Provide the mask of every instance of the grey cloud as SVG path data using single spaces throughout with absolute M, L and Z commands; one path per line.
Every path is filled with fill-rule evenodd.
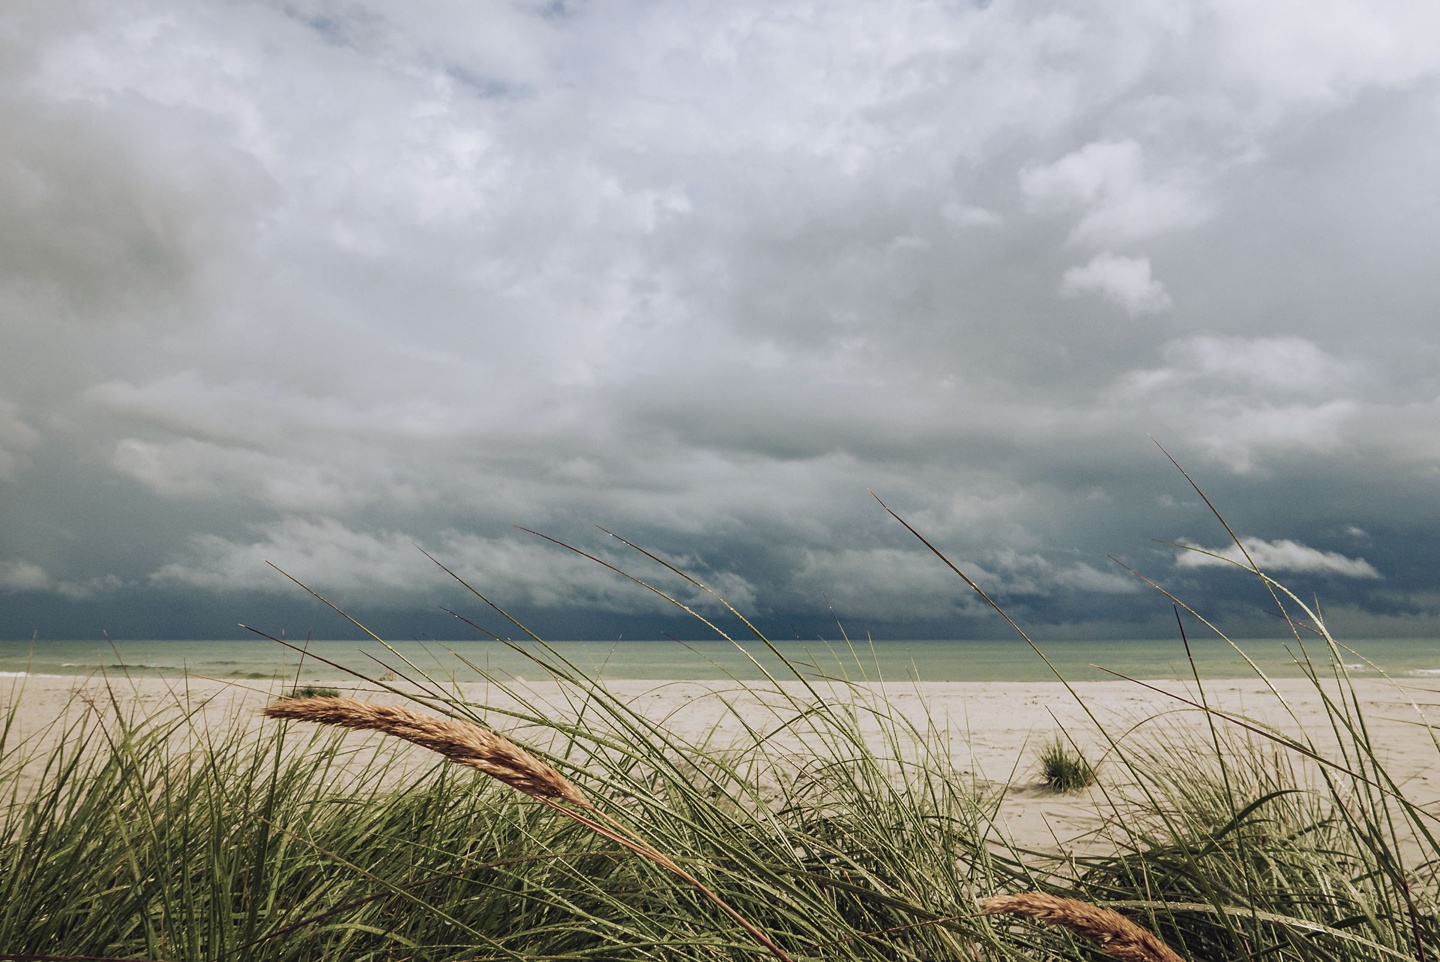
M 40 440 L 40 433 L 21 418 L 19 406 L 11 401 L 0 400 L 0 480 L 5 480 L 13 476 L 22 465 L 25 452 L 37 445 Z
M 121 312 L 142 316 L 162 308 L 169 314 L 196 307 L 213 275 L 216 260 L 239 252 L 268 196 L 268 185 L 256 165 L 224 144 L 226 131 L 206 116 L 178 114 L 133 96 L 118 96 L 98 102 L 12 93 L 0 98 L 0 124 L 7 130 L 4 171 L 0 178 L 0 215 L 8 225 L 0 241 L 0 288 L 33 303 L 33 311 L 92 321 Z M 39 321 L 11 309 L 11 323 Z
M 110 596 L 279 597 L 266 557 L 401 612 L 433 574 L 408 541 L 438 547 L 523 604 L 616 614 L 659 611 L 604 570 L 514 534 L 513 521 L 588 542 L 597 521 L 696 567 L 748 606 L 778 618 L 842 595 L 851 615 L 899 630 L 964 631 L 982 612 L 867 496 L 872 487 L 1028 615 L 1051 625 L 1148 626 L 1150 596 L 1105 557 L 1114 554 L 1207 600 L 1224 599 L 1220 570 L 1183 563 L 1148 539 L 1205 528 L 1206 511 L 1145 437 L 1160 437 L 1244 525 L 1283 567 L 1306 545 L 1354 563 L 1357 545 L 1324 540 L 1352 525 L 1370 533 L 1364 561 L 1386 578 L 1326 577 L 1339 609 L 1384 619 L 1430 611 L 1417 572 L 1433 566 L 1440 352 L 1434 332 L 1436 114 L 1440 77 L 1428 12 L 1336 2 L 1314 17 L 1233 6 L 1019 4 L 948 7 L 587 6 L 556 18 L 524 3 L 482 12 L 470 5 L 125 3 L 58 16 L 26 2 L 25 43 L 5 49 L 0 233 L 0 305 L 13 349 L 0 358 L 0 486 L 26 512 L 0 518 L 0 558 L 20 594 Z

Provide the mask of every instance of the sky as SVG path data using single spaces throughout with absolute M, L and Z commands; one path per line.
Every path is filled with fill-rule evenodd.
M 707 637 L 707 626 L 610 568 L 530 532 L 582 550 L 737 630 L 710 596 L 607 533 L 611 531 L 705 583 L 774 637 L 1002 637 L 1008 628 L 878 502 L 881 498 L 1039 639 L 1176 636 L 1172 595 L 1232 634 L 1278 636 L 1288 629 L 1221 524 L 1165 452 L 1189 473 L 1260 566 L 1346 637 L 1440 637 L 1440 6 L 1401 0 L 892 2 L 333 0 L 7 0 L 0 26 L 0 638 L 242 638 L 240 623 L 287 636 L 344 637 L 355 631 L 276 567 L 390 638 L 472 636 L 447 608 L 502 636 L 518 632 L 421 552 L 547 638 Z

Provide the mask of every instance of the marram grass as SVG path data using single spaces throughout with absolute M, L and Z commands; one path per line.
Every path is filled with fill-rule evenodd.
M 1103 953 L 1123 962 L 1183 962 L 1179 956 L 1152 933 L 1118 912 L 1077 899 L 1063 897 L 1041 892 L 1028 892 L 1015 894 L 990 896 L 979 904 L 986 915 L 1010 915 L 1056 925 L 1077 933 L 1100 948 Z
M 426 748 L 462 766 L 473 768 L 527 795 L 537 798 L 564 801 L 586 810 L 593 808 L 578 787 L 561 776 L 559 772 L 510 740 L 476 724 L 429 715 L 403 706 L 368 703 L 336 694 L 285 698 L 266 707 L 263 713 L 271 718 L 297 720 L 358 730 L 378 731 Z
M 1286 745 L 1249 732 L 1221 731 L 1210 749 L 1161 728 L 1152 742 L 1119 741 L 1104 770 L 1121 765 L 1129 795 L 1113 798 L 1112 848 L 1065 860 L 1015 848 L 992 830 L 997 802 L 950 765 L 942 732 L 877 700 L 774 686 L 776 718 L 814 749 L 807 759 L 767 747 L 769 726 L 739 744 L 688 746 L 561 662 L 545 660 L 587 706 L 583 723 L 533 704 L 514 720 L 533 735 L 549 726 L 552 754 L 529 749 L 473 720 L 475 705 L 438 703 L 425 709 L 330 698 L 276 701 L 267 713 L 324 725 L 200 728 L 179 698 L 168 712 L 126 716 L 124 697 L 88 707 L 38 760 L 7 739 L 0 764 L 7 783 L 28 762 L 29 797 L 14 799 L 0 821 L 0 955 L 11 958 L 242 959 L 538 958 L 1049 959 L 1324 960 L 1439 959 L 1440 942 L 1430 823 L 1384 775 L 1341 688 L 1332 704 L 1354 776 L 1322 768 L 1318 783 Z M 330 724 L 383 732 L 395 741 L 363 741 L 328 729 Z M 439 752 L 432 766 L 402 752 L 402 739 Z M 763 775 L 782 766 L 800 776 L 767 781 Z
M 1080 751 L 1072 746 L 1062 738 L 1058 736 L 1039 751 L 1038 760 L 1042 777 L 1047 786 L 1058 792 L 1073 793 L 1084 790 L 1096 782 L 1096 772 Z
M 1088 795 L 1110 825 L 1102 843 L 1070 857 L 1023 849 L 994 828 L 1004 792 L 983 792 L 955 765 L 939 722 L 901 713 L 869 689 L 788 666 L 791 684 L 759 683 L 770 717 L 743 717 L 737 741 L 688 744 L 544 646 L 526 650 L 569 695 L 570 713 L 524 699 L 505 715 L 461 700 L 446 683 L 397 667 L 416 686 L 413 707 L 321 695 L 275 701 L 268 723 L 201 724 L 182 695 L 165 710 L 137 714 L 122 693 L 72 714 L 45 744 L 16 735 L 14 708 L 0 732 L 0 959 L 302 960 L 623 959 L 1121 960 L 1208 962 L 1440 962 L 1440 851 L 1433 817 L 1387 774 L 1334 641 L 1314 612 L 1256 571 L 1319 658 L 1299 657 L 1327 711 L 1324 730 L 1283 735 L 1208 708 L 1203 678 L 1194 678 L 1192 707 L 1213 721 L 1205 739 L 1189 741 L 1162 725 L 1102 733 L 1106 758 Z M 508 716 L 530 744 L 480 722 Z M 437 753 L 434 763 L 419 762 L 407 742 Z

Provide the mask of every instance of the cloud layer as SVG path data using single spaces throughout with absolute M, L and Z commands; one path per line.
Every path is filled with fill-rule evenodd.
M 639 633 L 675 629 L 646 590 L 511 525 L 540 529 L 617 563 L 651 565 L 590 527 L 598 522 L 674 560 L 781 630 L 830 631 L 829 605 L 878 635 L 993 633 L 982 606 L 873 502 L 872 488 L 1019 615 L 1059 634 L 1162 632 L 1169 608 L 1108 558 L 1112 555 L 1258 631 L 1274 623 L 1231 595 L 1236 576 L 1156 542 L 1219 543 L 1207 508 L 1146 437 L 1162 440 L 1278 574 L 1320 579 L 1349 626 L 1433 634 L 1440 507 L 1440 354 L 1432 252 L 1439 248 L 1440 14 L 1410 3 L 1107 3 L 687 5 L 119 2 L 84 9 L 17 0 L 0 35 L 0 389 L 0 636 L 97 634 L 129 607 L 185 597 L 187 619 L 160 630 L 208 637 L 297 590 L 264 562 L 394 615 L 431 608 L 449 587 L 411 543 L 422 544 L 499 600 L 564 618 L 569 631 L 633 616 Z M 679 601 L 705 603 L 705 592 L 672 580 Z
M 1252 565 L 1265 573 L 1308 572 L 1324 573 L 1354 578 L 1377 579 L 1381 577 L 1374 567 L 1362 558 L 1350 558 L 1336 551 L 1322 551 L 1288 539 L 1272 542 L 1261 539 L 1241 539 L 1241 544 L 1217 550 L 1199 549 L 1181 554 L 1177 563 L 1182 567 L 1235 566 L 1248 568 Z

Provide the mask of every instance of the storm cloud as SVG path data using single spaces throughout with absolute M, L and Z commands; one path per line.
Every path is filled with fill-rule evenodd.
M 708 613 L 715 599 L 594 527 L 601 524 L 694 575 L 778 634 L 873 633 L 876 637 L 997 635 L 1002 628 L 965 586 L 878 505 L 873 490 L 1025 624 L 1053 637 L 1169 633 L 1172 609 L 1131 567 L 1240 633 L 1284 633 L 1221 525 L 1152 437 L 1198 482 L 1263 568 L 1324 605 L 1342 632 L 1435 636 L 1440 545 L 1440 180 L 1440 9 L 1402 2 L 878 3 L 613 4 L 219 0 L 71 5 L 12 0 L 0 31 L 0 636 L 228 636 L 237 621 L 322 635 L 348 631 L 266 561 L 394 631 L 434 632 L 436 606 L 477 602 L 415 549 L 418 544 L 498 603 L 565 637 L 704 632 L 651 591 L 515 525 L 554 535 Z

